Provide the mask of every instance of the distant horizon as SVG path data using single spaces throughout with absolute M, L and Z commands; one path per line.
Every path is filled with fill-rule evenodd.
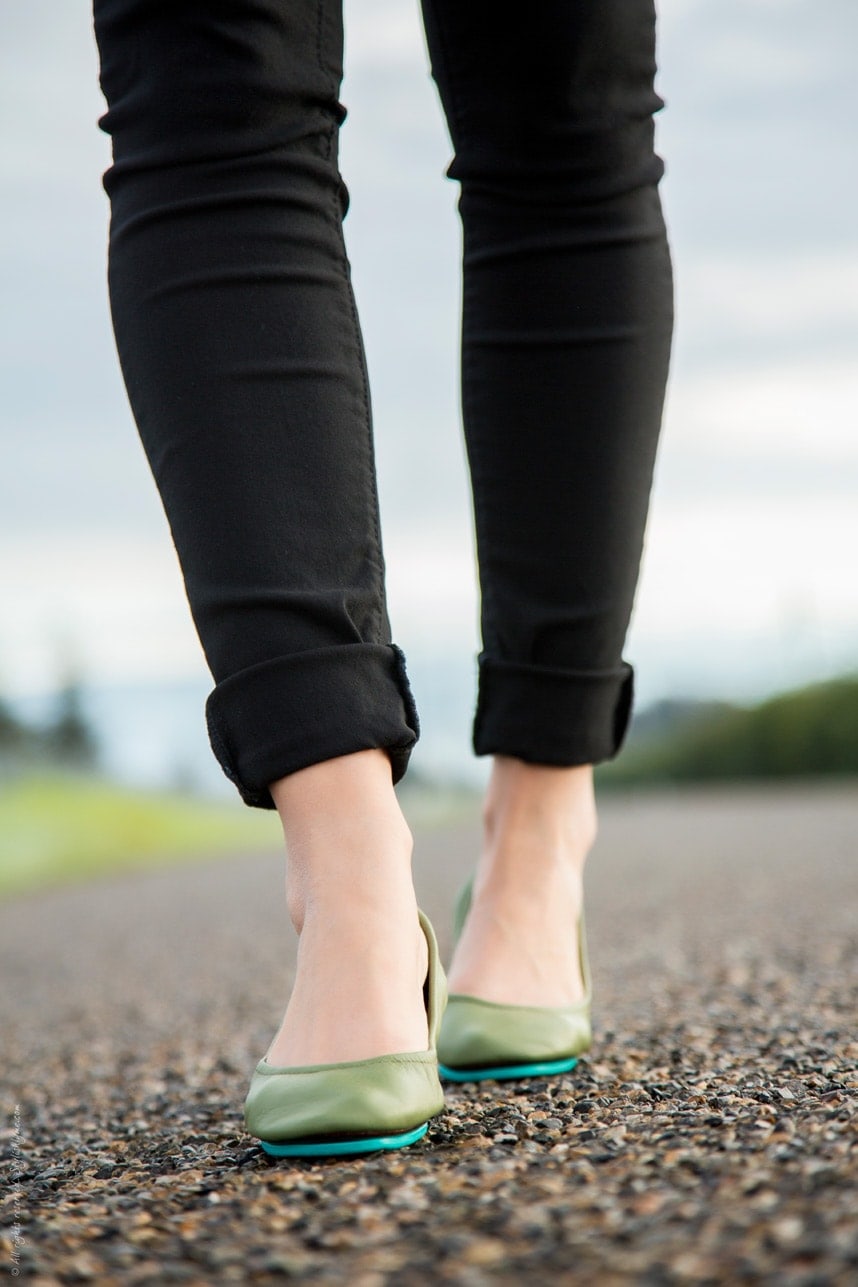
M 107 776 L 127 785 L 158 789 L 180 782 L 203 794 L 226 798 L 236 794 L 211 753 L 205 728 L 204 701 L 212 683 L 205 675 L 167 680 L 144 680 L 96 684 L 78 677 L 84 715 L 91 724 L 99 746 L 101 767 Z M 423 714 L 421 738 L 412 756 L 412 766 L 422 777 L 475 788 L 483 785 L 488 771 L 488 759 L 472 755 L 469 728 L 474 707 L 466 675 L 451 673 L 448 660 L 437 658 L 432 675 L 417 662 L 411 669 L 415 692 Z M 737 706 L 753 706 L 766 699 L 815 684 L 858 674 L 858 664 L 852 668 L 740 699 L 733 693 L 673 691 L 637 698 L 633 713 L 632 730 L 663 702 L 701 706 L 718 701 Z M 40 693 L 10 697 L 0 694 L 16 718 L 35 725 L 48 720 L 61 687 Z

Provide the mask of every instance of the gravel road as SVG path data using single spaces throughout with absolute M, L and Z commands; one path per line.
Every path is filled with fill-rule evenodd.
M 351 1287 L 574 1283 L 591 1284 L 857 1284 L 858 1274 L 858 788 L 848 787 L 639 795 L 603 800 L 601 837 L 588 871 L 587 905 L 596 998 L 594 1050 L 573 1074 L 544 1082 L 449 1089 L 447 1108 L 421 1145 L 352 1162 L 274 1163 L 241 1130 L 240 1108 L 251 1068 L 268 1043 L 289 987 L 294 945 L 284 928 L 278 855 L 221 859 L 14 899 L 0 907 L 4 1097 L 3 1147 L 12 1184 L 4 1186 L 0 1265 L 33 1287 L 62 1284 L 345 1282 Z M 446 950 L 450 907 L 476 846 L 476 822 L 418 832 L 416 864 L 420 896 Z

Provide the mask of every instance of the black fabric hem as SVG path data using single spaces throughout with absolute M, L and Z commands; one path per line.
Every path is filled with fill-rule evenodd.
M 472 742 L 476 755 L 503 754 L 534 763 L 562 766 L 594 764 L 613 758 L 620 749 L 629 724 L 633 700 L 633 669 L 623 662 L 617 670 L 584 672 L 508 662 L 480 655 L 479 694 Z
M 394 784 L 404 776 L 411 751 L 419 736 L 419 723 L 402 652 L 396 645 L 357 643 L 308 651 L 274 659 L 241 671 L 218 684 L 207 699 L 206 715 L 211 747 L 227 778 L 235 784 L 245 804 L 273 810 L 270 784 L 301 768 L 360 750 L 378 748 L 389 754 Z

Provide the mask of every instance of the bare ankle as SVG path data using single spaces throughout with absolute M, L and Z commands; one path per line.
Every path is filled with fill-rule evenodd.
M 596 838 L 597 818 L 593 786 L 592 766 L 560 767 L 530 764 L 513 758 L 499 756 L 495 759 L 483 809 L 483 820 L 487 854 L 496 854 L 499 861 L 504 854 L 513 856 L 518 852 L 544 855 L 546 863 L 564 857 L 581 866 Z
M 270 788 L 281 819 L 287 851 L 287 903 L 292 924 L 300 935 L 309 905 L 333 912 L 347 904 L 357 911 L 370 911 L 383 897 L 402 897 L 413 891 L 411 876 L 412 836 L 393 789 L 389 760 L 384 752 L 369 750 L 323 762 L 276 781 Z

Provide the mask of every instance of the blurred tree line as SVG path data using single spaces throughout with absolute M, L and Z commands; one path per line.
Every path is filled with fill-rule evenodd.
M 656 783 L 777 779 L 858 775 L 858 675 L 850 675 L 779 695 L 749 708 L 720 703 L 663 703 L 641 718 L 639 732 L 631 731 L 628 745 L 617 760 L 598 769 L 598 777 L 607 786 L 651 782 Z
M 0 696 L 0 765 L 6 770 L 46 764 L 79 770 L 90 770 L 97 767 L 99 755 L 97 739 L 85 713 L 80 681 L 70 678 L 57 692 L 49 719 L 38 724 L 31 724 L 16 716 L 8 703 Z
M 779 695 L 750 708 L 719 702 L 663 701 L 636 716 L 627 743 L 618 759 L 598 767 L 597 778 L 604 787 L 644 784 L 858 776 L 858 673 Z M 99 768 L 99 743 L 86 714 L 81 683 L 72 677 L 57 691 L 49 717 L 36 724 L 22 720 L 0 696 L 0 770 L 7 771 L 47 765 L 83 771 Z

